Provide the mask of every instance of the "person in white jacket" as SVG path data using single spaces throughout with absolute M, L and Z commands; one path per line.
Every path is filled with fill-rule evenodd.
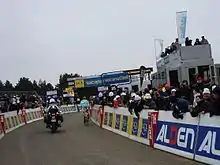
M 63 118 L 62 113 L 60 110 L 60 109 L 57 105 L 55 99 L 51 98 L 49 101 L 49 104 L 47 108 L 45 108 L 44 122 L 46 123 L 46 128 L 49 128 L 50 124 L 48 120 L 50 113 L 50 112 L 52 109 L 57 111 L 58 115 L 58 120 L 61 122 L 63 122 Z

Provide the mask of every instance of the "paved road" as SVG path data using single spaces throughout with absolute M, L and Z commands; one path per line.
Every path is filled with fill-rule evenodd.
M 179 165 L 200 165 L 198 163 L 170 154 L 158 150 L 154 150 L 143 145 L 97 127 L 91 124 L 90 126 L 84 127 L 81 114 L 76 113 L 66 116 L 65 117 L 65 122 L 62 129 L 61 129 L 55 134 L 51 134 L 45 127 L 42 121 L 34 123 L 18 129 L 6 135 L 0 142 L 0 164 L 3 165 Z

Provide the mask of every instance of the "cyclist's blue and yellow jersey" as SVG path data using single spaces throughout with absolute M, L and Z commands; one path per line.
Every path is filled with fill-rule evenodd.
M 89 108 L 89 101 L 85 99 L 83 99 L 82 101 L 81 99 L 80 105 L 81 105 L 83 109 L 85 109 Z

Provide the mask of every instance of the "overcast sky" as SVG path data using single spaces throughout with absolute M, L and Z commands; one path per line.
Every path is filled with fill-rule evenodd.
M 150 66 L 155 66 L 154 45 L 154 38 L 160 38 L 164 40 L 164 45 L 168 45 L 177 37 L 176 22 L 176 11 L 188 10 L 187 30 L 186 32 L 188 36 L 194 39 L 203 35 L 207 37 L 213 48 L 212 52 L 216 62 L 220 62 L 220 25 L 219 21 L 220 11 L 220 0 L 110 0 L 16 0 L 0 0 L 0 54 L 1 58 L 0 73 L 0 79 L 4 80 L 8 79 L 14 83 L 22 76 L 28 77 L 32 80 L 41 78 L 51 82 L 54 84 L 58 82 L 58 78 L 60 74 L 65 72 L 72 73 L 76 72 L 83 75 L 99 74 L 105 72 L 123 69 L 132 69 L 137 68 L 141 65 Z

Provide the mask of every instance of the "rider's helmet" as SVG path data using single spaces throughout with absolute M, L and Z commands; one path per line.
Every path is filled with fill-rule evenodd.
M 49 101 L 49 104 L 53 104 L 56 103 L 55 99 L 51 98 Z
M 86 96 L 84 96 L 83 99 L 86 100 Z

